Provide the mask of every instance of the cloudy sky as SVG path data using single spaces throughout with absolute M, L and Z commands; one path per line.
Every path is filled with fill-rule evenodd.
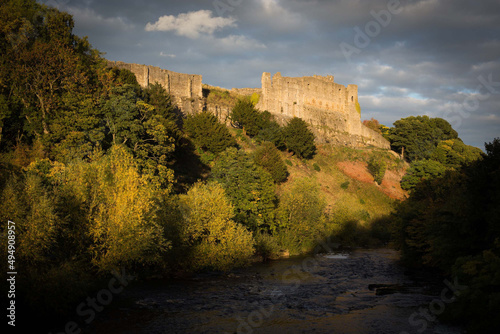
M 465 143 L 482 148 L 495 137 L 500 137 L 500 0 L 467 1 L 461 0 L 154 0 L 39 0 L 74 15 L 76 34 L 88 37 L 93 46 L 106 54 L 106 59 L 152 65 L 179 72 L 203 75 L 203 83 L 229 88 L 260 87 L 261 72 L 281 72 L 283 76 L 334 75 L 336 82 L 343 84 L 357 84 L 363 119 L 375 118 L 389 126 L 398 119 L 412 115 L 426 115 L 445 118 L 451 123 Z

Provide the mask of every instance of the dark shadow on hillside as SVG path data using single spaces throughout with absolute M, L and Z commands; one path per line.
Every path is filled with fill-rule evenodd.
M 189 187 L 200 180 L 205 180 L 208 176 L 210 171 L 210 167 L 203 163 L 200 158 L 196 153 L 196 148 L 192 141 L 186 138 L 181 138 L 180 143 L 180 149 L 176 150 L 175 161 L 176 161 L 172 167 L 175 173 L 176 181 L 174 187 L 175 193 L 186 193 Z

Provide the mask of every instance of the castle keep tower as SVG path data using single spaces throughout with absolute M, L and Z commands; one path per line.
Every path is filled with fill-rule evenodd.
M 351 85 L 345 86 L 335 83 L 334 76 L 284 77 L 278 72 L 271 78 L 271 73 L 262 73 L 262 95 L 257 108 L 261 110 L 266 110 L 273 114 L 278 121 L 284 124 L 289 118 L 299 117 L 309 123 L 319 142 L 331 142 L 337 144 L 351 146 L 364 146 L 371 145 L 382 148 L 390 148 L 389 143 L 378 133 L 362 125 L 358 101 L 358 90 L 357 85 Z

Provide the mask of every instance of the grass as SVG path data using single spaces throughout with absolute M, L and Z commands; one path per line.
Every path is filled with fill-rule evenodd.
M 353 219 L 365 225 L 392 212 L 395 201 L 382 192 L 376 185 L 362 182 L 350 178 L 343 173 L 337 165 L 338 162 L 347 161 L 358 161 L 365 162 L 369 160 L 372 155 L 378 159 L 382 159 L 387 162 L 388 168 L 399 168 L 398 159 L 386 151 L 375 149 L 358 149 L 323 145 L 318 148 L 318 153 L 310 162 L 306 163 L 285 152 L 281 153 L 284 161 L 290 161 L 291 165 L 287 163 L 290 174 L 289 180 L 280 186 L 279 193 L 284 192 L 294 179 L 305 177 L 314 178 L 321 186 L 321 192 L 326 201 L 329 214 L 334 220 L 343 221 Z M 320 167 L 319 172 L 314 166 Z

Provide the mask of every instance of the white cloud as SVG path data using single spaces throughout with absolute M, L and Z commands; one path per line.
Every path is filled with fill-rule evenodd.
M 220 30 L 226 27 L 236 27 L 235 20 L 234 18 L 214 17 L 212 10 L 201 10 L 194 12 L 182 13 L 177 16 L 167 15 L 160 17 L 156 23 L 148 23 L 145 28 L 146 31 L 175 31 L 176 34 L 193 39 L 199 38 L 201 34 L 212 35 L 215 31 Z
M 160 56 L 170 58 L 176 58 L 176 55 L 174 54 L 168 54 L 162 51 L 161 53 L 160 51 Z
M 263 49 L 267 47 L 258 41 L 257 40 L 240 35 L 229 35 L 229 36 L 216 40 L 218 45 L 228 48 L 252 49 Z

